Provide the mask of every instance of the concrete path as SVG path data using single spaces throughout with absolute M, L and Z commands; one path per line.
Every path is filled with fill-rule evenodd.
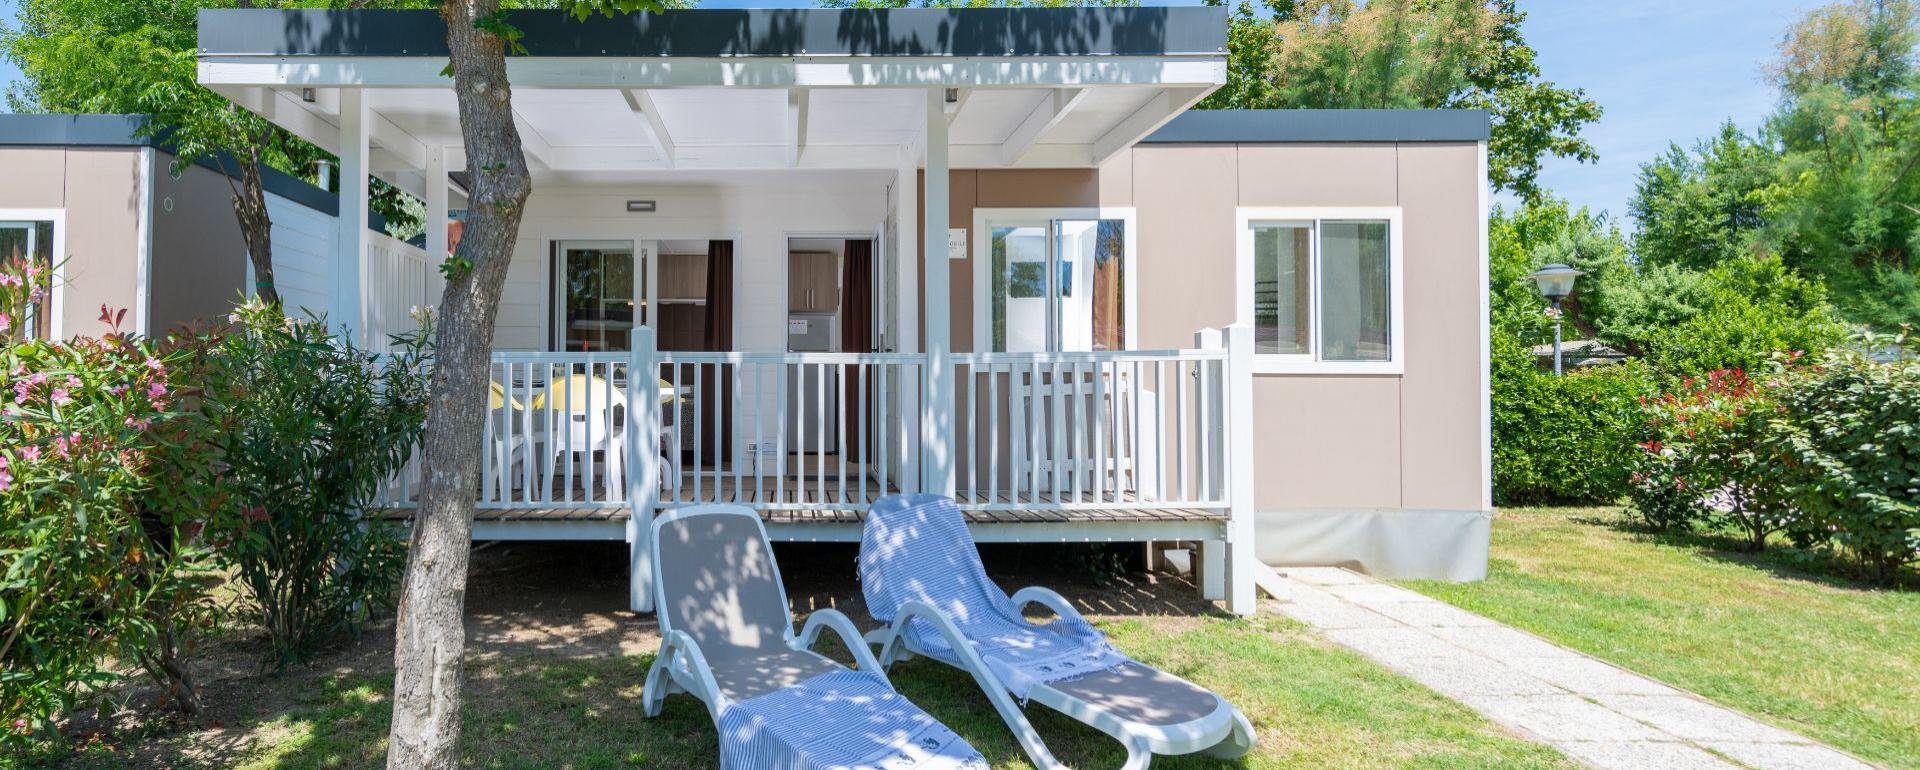
M 1289 596 L 1277 603 L 1280 613 L 1313 626 L 1329 638 L 1470 707 L 1502 725 L 1555 748 L 1582 763 L 1601 769 L 1656 769 L 1854 770 L 1872 766 L 1792 732 L 1773 727 L 1685 692 L 1425 596 L 1338 568 L 1285 568 L 1280 586 Z

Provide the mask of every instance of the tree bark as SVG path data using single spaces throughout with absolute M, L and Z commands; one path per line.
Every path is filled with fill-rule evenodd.
M 477 494 L 494 319 L 530 183 L 520 137 L 513 122 L 503 40 L 473 25 L 498 10 L 498 0 L 448 0 L 440 9 L 447 25 L 450 59 L 472 186 L 469 213 L 440 306 L 424 451 L 424 474 L 402 594 L 396 634 L 394 699 L 387 768 L 456 768 L 462 700 L 464 637 L 462 618 L 474 503 Z
M 246 154 L 238 158 L 241 183 L 235 191 L 233 205 L 255 274 L 255 288 L 257 296 L 266 303 L 277 306 L 281 302 L 274 281 L 272 262 L 271 223 L 267 209 L 261 172 L 261 161 L 258 146 L 267 139 L 263 134 L 250 146 Z

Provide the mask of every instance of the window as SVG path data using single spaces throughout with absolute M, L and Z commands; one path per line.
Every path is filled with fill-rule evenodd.
M 1242 304 L 1251 313 L 1257 369 L 1268 372 L 1337 373 L 1399 373 L 1402 368 L 1400 217 L 1398 209 L 1258 210 L 1242 210 L 1241 254 Z
M 49 276 L 53 270 L 54 233 L 55 225 L 52 220 L 10 219 L 0 213 L 0 263 L 24 259 L 38 265 Z M 45 338 L 51 336 L 52 298 L 48 295 L 32 306 L 32 312 L 23 318 L 11 319 L 21 325 L 17 332 L 10 332 L 1 338 L 17 333 L 26 338 Z M 42 278 L 51 283 L 51 279 Z
M 625 241 L 570 241 L 557 244 L 555 284 L 555 318 L 561 350 L 575 352 L 623 351 L 628 349 L 635 316 L 635 251 L 632 243 Z
M 1026 352 L 1116 350 L 1127 348 L 1132 289 L 1127 282 L 1132 256 L 1132 212 L 1124 210 L 1005 210 L 976 210 L 975 232 L 985 234 L 974 243 L 976 304 L 975 317 L 976 348 L 996 352 Z

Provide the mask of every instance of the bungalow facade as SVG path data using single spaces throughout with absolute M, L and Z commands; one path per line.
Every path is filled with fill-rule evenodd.
M 868 503 L 896 490 L 953 493 L 981 541 L 1192 543 L 1206 592 L 1245 613 L 1266 565 L 1346 564 L 1386 576 L 1473 579 L 1483 576 L 1491 508 L 1487 352 L 1487 115 L 1470 111 L 1189 111 L 1226 80 L 1226 14 L 1222 8 L 1066 9 L 696 10 L 574 20 L 559 12 L 512 12 L 527 52 L 509 59 L 516 122 L 534 179 L 497 324 L 477 539 L 623 539 L 631 545 L 636 610 L 648 605 L 646 523 L 659 512 L 702 501 L 738 501 L 761 509 L 774 539 L 855 541 Z M 328 313 L 371 341 L 401 322 L 408 303 L 385 292 L 396 275 L 414 275 L 364 239 L 366 177 L 377 174 L 427 202 L 427 254 L 442 254 L 466 163 L 440 19 L 434 12 L 347 10 L 202 10 L 199 81 L 342 158 Z M 418 494 L 408 473 L 389 483 L 384 504 L 404 517 Z

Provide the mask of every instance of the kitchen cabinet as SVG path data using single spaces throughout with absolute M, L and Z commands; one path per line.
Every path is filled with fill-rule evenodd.
M 829 252 L 792 252 L 790 256 L 789 281 L 789 311 L 822 311 L 829 312 L 837 310 L 839 302 L 839 267 L 837 254 Z
M 658 272 L 659 288 L 657 295 L 662 301 L 689 300 L 704 300 L 706 291 L 707 254 L 663 254 Z

